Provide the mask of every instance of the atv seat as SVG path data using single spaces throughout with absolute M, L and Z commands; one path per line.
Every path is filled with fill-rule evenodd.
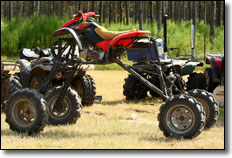
M 95 31 L 99 36 L 105 40 L 109 40 L 114 38 L 120 35 L 136 31 L 139 31 L 136 29 L 129 30 L 123 31 L 110 31 L 105 28 L 101 26 L 99 26 L 99 27 L 95 29 Z
M 36 59 L 40 57 L 47 57 L 51 55 L 51 49 L 47 48 L 49 49 L 42 49 L 38 48 L 32 49 L 22 48 L 24 49 L 20 49 L 19 52 L 20 59 L 22 59 L 31 60 Z M 39 54 L 36 53 L 39 52 Z

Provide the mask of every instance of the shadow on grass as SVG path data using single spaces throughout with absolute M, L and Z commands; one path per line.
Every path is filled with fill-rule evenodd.
M 139 100 L 121 100 L 107 101 L 95 102 L 96 105 L 103 105 L 116 106 L 120 104 L 134 104 L 149 105 L 159 105 L 163 103 L 163 101 L 159 98 L 154 98 L 149 97 Z
M 23 133 L 18 133 L 11 131 L 8 129 L 5 129 L 1 130 L 1 136 L 17 136 L 22 138 L 26 138 L 45 139 L 60 139 L 58 138 L 66 139 L 78 137 L 81 138 L 87 138 L 100 137 L 98 138 L 105 137 L 123 136 L 138 137 L 139 137 L 139 139 L 147 141 L 169 141 L 169 139 L 167 139 L 164 137 L 155 137 L 151 136 L 150 137 L 151 133 L 144 133 L 130 132 L 107 132 L 100 133 L 90 132 L 89 133 L 73 131 L 58 130 L 42 132 L 29 136 L 27 134 Z M 171 142 L 171 139 L 170 140 Z

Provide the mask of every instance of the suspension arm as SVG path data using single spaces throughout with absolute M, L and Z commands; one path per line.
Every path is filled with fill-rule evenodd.
M 131 73 L 131 75 L 137 79 L 146 86 L 150 88 L 153 91 L 158 94 L 161 98 L 165 100 L 169 99 L 169 96 L 165 95 L 165 93 L 160 90 L 160 89 L 155 86 L 150 82 L 146 79 L 131 68 L 128 66 L 124 64 L 119 60 L 115 58 L 112 58 L 113 61 L 126 70 L 130 73 Z

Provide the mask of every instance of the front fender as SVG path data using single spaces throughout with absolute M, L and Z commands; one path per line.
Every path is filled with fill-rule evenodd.
M 81 51 L 83 50 L 82 44 L 80 40 L 78 35 L 76 33 L 72 28 L 64 27 L 66 28 L 62 28 L 55 31 L 51 36 L 50 44 L 53 44 L 51 43 L 52 41 L 52 37 L 54 37 L 62 35 L 69 34 L 70 33 L 74 39 L 75 39 L 76 43 Z
M 24 59 L 21 59 L 16 62 L 21 66 L 19 66 L 20 70 L 20 75 L 21 79 L 22 87 L 29 87 L 30 85 L 30 78 L 31 64 L 30 62 Z

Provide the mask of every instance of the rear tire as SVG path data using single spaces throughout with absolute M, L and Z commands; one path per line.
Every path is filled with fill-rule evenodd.
M 93 105 L 95 99 L 96 93 L 96 86 L 94 80 L 90 75 L 86 74 L 82 76 L 75 79 L 72 83 L 72 85 L 78 93 L 82 99 L 82 106 L 89 106 Z
M 209 92 L 213 92 L 213 91 L 217 86 L 218 84 L 213 82 L 213 78 L 212 69 L 210 68 L 206 68 L 204 72 L 206 84 L 206 88 L 205 89 Z
M 43 98 L 43 95 L 39 93 L 32 89 L 24 88 L 26 89 L 20 89 L 13 93 L 10 97 L 7 102 L 6 111 L 6 121 L 9 125 L 11 130 L 21 133 L 25 133 L 25 131 L 29 135 L 36 133 L 38 133 L 43 130 L 48 121 L 48 115 L 46 107 L 47 103 Z
M 202 90 L 196 89 L 188 92 L 187 95 L 189 95 L 193 97 L 199 102 L 201 103 L 204 109 L 206 116 L 206 122 L 205 126 L 206 128 L 210 128 L 216 123 L 219 113 L 219 106 L 214 98 L 212 94 L 208 93 L 206 90 Z
M 206 82 L 205 82 L 206 80 L 205 75 L 202 73 L 197 73 L 195 72 L 189 75 L 187 83 L 186 82 L 187 87 L 187 91 L 194 89 L 206 89 Z
M 129 75 L 125 80 L 125 84 L 123 86 L 123 90 L 124 88 L 123 93 L 125 97 L 126 95 L 126 100 L 139 100 L 145 98 L 147 95 L 148 88 L 144 85 L 138 80 L 133 77 L 134 76 Z
M 172 97 L 165 102 L 163 104 L 160 108 L 160 112 L 158 115 L 159 127 L 162 132 L 163 130 L 163 134 L 167 137 L 181 138 L 182 137 L 186 139 L 191 139 L 199 135 L 203 129 L 205 124 L 205 116 L 202 105 L 197 102 L 197 100 L 192 97 L 185 95 L 177 95 Z
M 80 118 L 80 110 L 82 109 L 81 100 L 81 99 L 75 90 L 74 90 L 69 87 L 67 90 L 66 94 L 63 99 L 61 104 L 62 108 L 60 109 L 55 109 L 53 108 L 55 103 L 58 98 L 63 87 L 64 86 L 59 86 L 51 89 L 46 93 L 45 98 L 48 103 L 48 108 L 49 116 L 48 120 L 49 124 L 54 125 L 74 124 L 75 124 L 78 118 Z

